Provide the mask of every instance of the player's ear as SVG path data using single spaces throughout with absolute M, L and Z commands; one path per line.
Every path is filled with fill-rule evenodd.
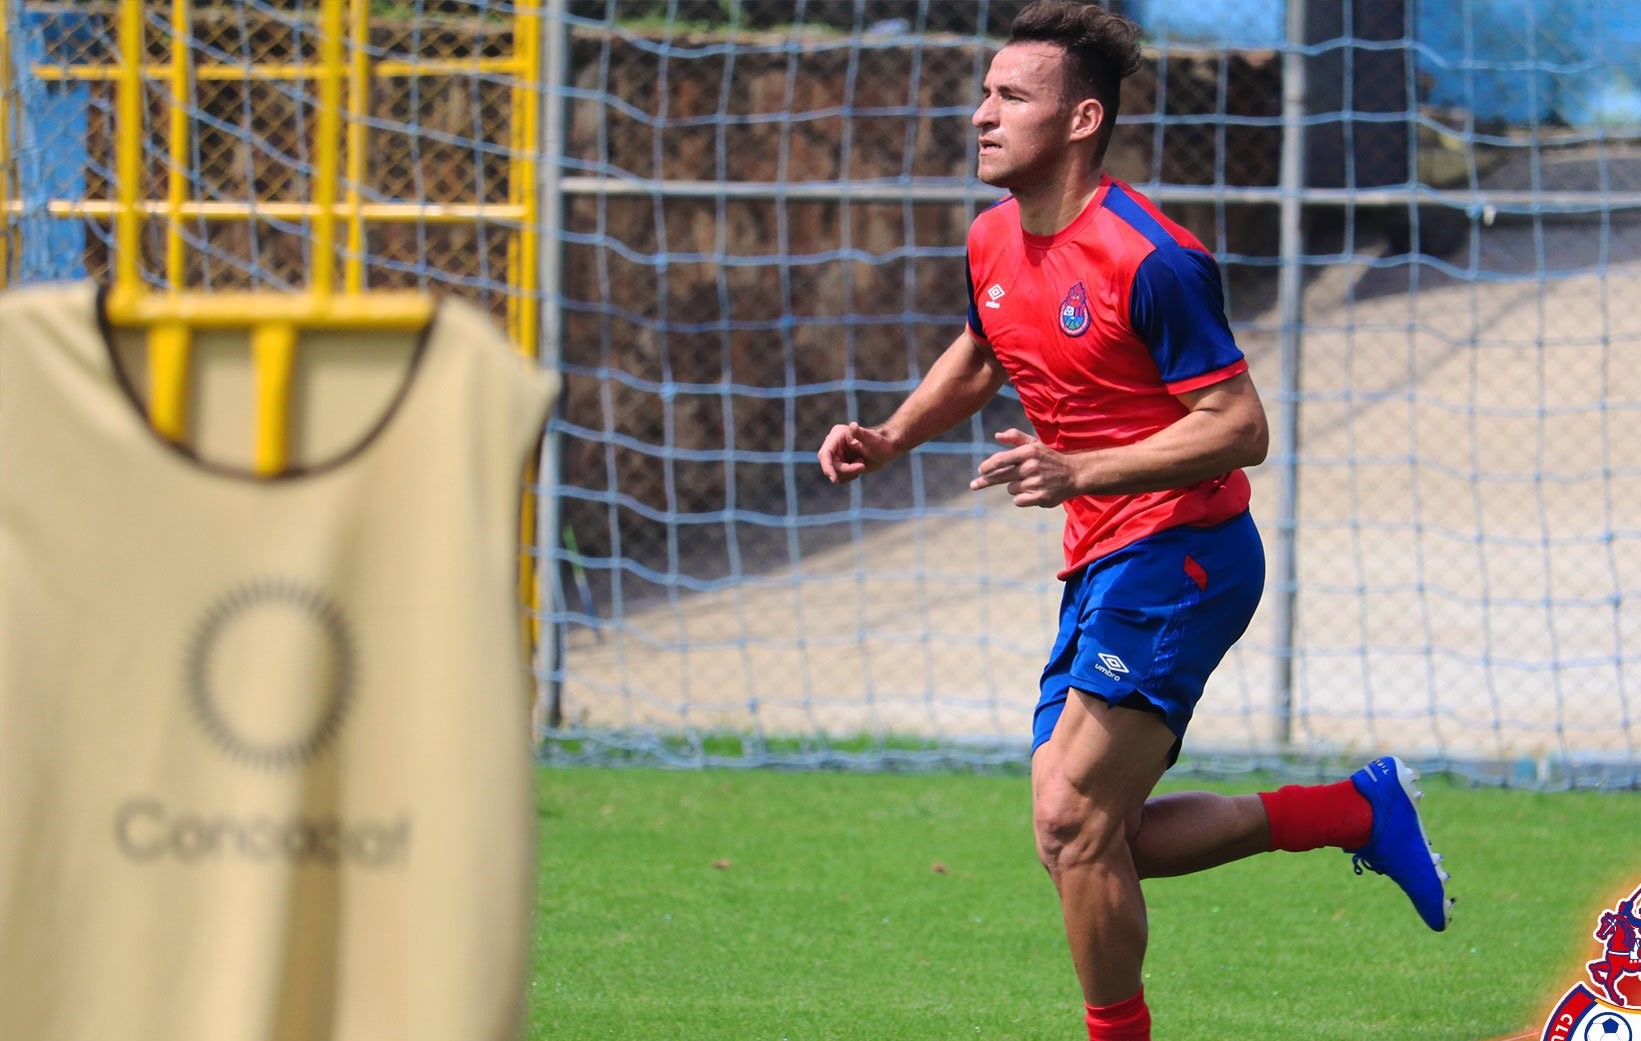
M 1100 101 L 1092 97 L 1079 100 L 1073 105 L 1070 115 L 1070 138 L 1075 141 L 1087 140 L 1095 136 L 1104 123 L 1104 109 Z

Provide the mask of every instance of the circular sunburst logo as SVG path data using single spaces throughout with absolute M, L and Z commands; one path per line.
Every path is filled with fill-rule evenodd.
M 192 637 L 187 664 L 187 690 L 192 712 L 208 738 L 225 753 L 258 768 L 286 768 L 309 762 L 333 741 L 342 724 L 352 696 L 355 662 L 352 638 L 343 614 L 326 595 L 288 579 L 263 579 L 236 588 L 211 605 Z

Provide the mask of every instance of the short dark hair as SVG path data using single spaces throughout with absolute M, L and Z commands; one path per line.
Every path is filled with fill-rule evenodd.
M 1098 100 L 1104 109 L 1104 121 L 1096 142 L 1096 160 L 1102 160 L 1120 107 L 1121 81 L 1137 72 L 1141 64 L 1138 25 L 1088 0 L 1036 0 L 1023 9 L 1011 25 L 1009 42 L 1048 42 L 1060 46 L 1067 56 L 1065 93 L 1069 102 L 1090 96 Z

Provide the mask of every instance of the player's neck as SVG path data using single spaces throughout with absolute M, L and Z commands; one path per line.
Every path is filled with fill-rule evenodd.
M 1022 230 L 1031 235 L 1050 236 L 1067 227 L 1082 213 L 1099 189 L 1103 176 L 1103 167 L 1097 167 L 1069 171 L 1062 177 L 1050 179 L 1027 188 L 1015 188 L 1012 192 L 1018 205 Z

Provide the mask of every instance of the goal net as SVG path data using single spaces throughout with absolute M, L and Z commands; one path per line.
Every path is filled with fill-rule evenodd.
M 1128 85 L 1108 165 L 1192 229 L 1221 261 L 1232 320 L 1280 435 L 1270 460 L 1251 474 L 1273 576 L 1254 626 L 1211 683 L 1185 747 L 1199 768 L 1348 759 L 1388 750 L 1490 779 L 1539 784 L 1635 783 L 1640 554 L 1637 395 L 1625 376 L 1641 356 L 1637 206 L 1641 201 L 1641 19 L 1617 3 L 1281 3 L 1123 5 L 1146 31 L 1146 65 Z M 560 524 L 549 552 L 560 565 L 549 748 L 563 758 L 897 766 L 1023 760 L 1037 682 L 1055 627 L 1060 516 L 966 489 L 996 430 L 1022 421 L 1011 395 L 891 468 L 841 488 L 823 480 L 813 453 L 832 422 L 883 420 L 962 326 L 964 229 L 993 194 L 973 181 L 975 135 L 968 122 L 982 74 L 1018 3 L 675 3 L 564 3 L 563 143 L 554 168 L 563 202 L 560 317 L 569 402 L 561 424 Z

